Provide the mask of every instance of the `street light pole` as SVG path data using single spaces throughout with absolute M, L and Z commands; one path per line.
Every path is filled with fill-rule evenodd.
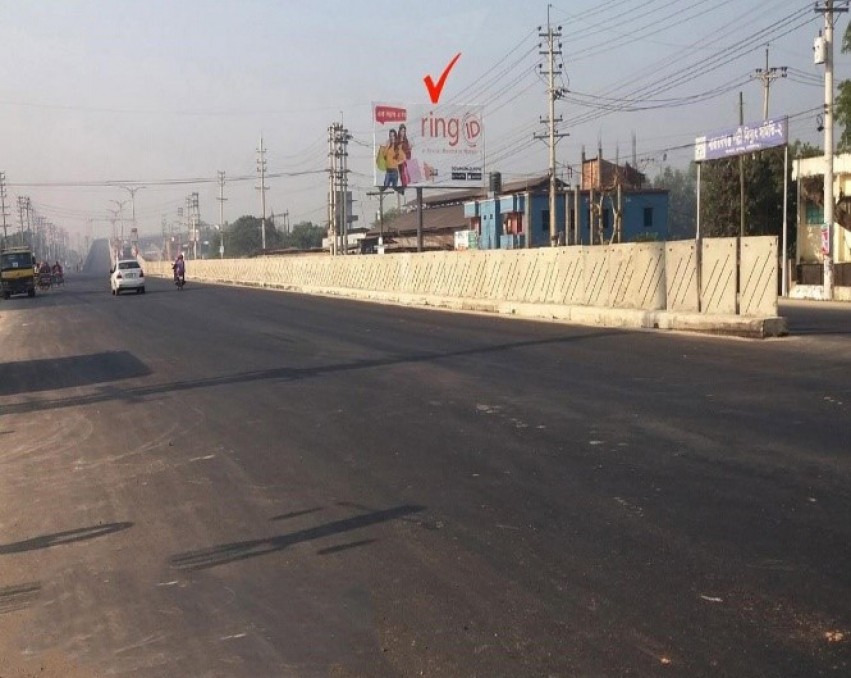
M 132 213 L 132 222 L 134 228 L 138 229 L 136 218 L 135 205 L 135 195 L 137 191 L 145 188 L 148 186 L 142 185 L 138 186 L 120 186 L 129 192 L 131 197 Z
M 118 218 L 120 222 L 120 241 L 119 243 L 120 253 L 123 254 L 124 240 L 124 229 L 123 212 L 123 208 L 127 201 L 119 201 L 114 199 L 109 201 L 117 205 L 117 210 L 115 210 Z

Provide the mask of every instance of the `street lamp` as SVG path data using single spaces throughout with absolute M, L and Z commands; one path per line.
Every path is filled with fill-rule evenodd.
M 139 190 L 146 188 L 147 186 L 143 185 L 135 186 L 126 186 L 120 186 L 129 192 L 131 197 L 132 209 L 132 219 L 134 228 L 138 228 L 136 219 L 135 204 L 135 193 Z

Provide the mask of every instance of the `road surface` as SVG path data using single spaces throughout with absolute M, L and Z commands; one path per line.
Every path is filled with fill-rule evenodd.
M 586 328 L 384 306 L 266 291 L 192 284 L 184 292 L 153 278 L 145 295 L 110 296 L 106 274 L 69 276 L 65 288 L 0 305 L 0 675 L 64 677 L 281 676 L 851 676 L 851 362 L 849 315 L 840 307 L 826 320 L 809 306 L 788 306 L 792 328 L 811 328 L 787 339 L 756 341 Z

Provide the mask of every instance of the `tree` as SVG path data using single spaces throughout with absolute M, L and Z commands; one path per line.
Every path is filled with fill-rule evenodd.
M 696 205 L 696 165 L 692 162 L 686 171 L 665 166 L 651 183 L 652 187 L 658 189 L 666 189 L 669 193 L 669 214 L 668 237 L 672 239 L 683 239 L 693 237 L 695 233 Z
M 781 235 L 783 222 L 784 148 L 771 148 L 752 155 L 745 155 L 742 162 L 745 181 L 745 235 Z M 701 234 L 710 237 L 730 237 L 739 235 L 741 202 L 740 197 L 739 158 L 732 158 L 707 162 L 702 165 L 701 210 Z M 797 193 L 795 185 L 791 180 L 792 160 L 798 157 L 810 157 L 822 155 L 822 150 L 796 140 L 789 147 L 788 213 L 790 222 L 794 222 L 794 215 L 797 209 Z M 795 238 L 795 229 L 790 229 L 790 244 Z
M 383 213 L 383 226 L 386 230 L 390 223 L 402 214 L 401 210 L 394 208 L 385 209 Z M 371 224 L 371 228 L 375 229 L 379 229 L 382 225 L 379 221 L 378 216 Z
M 744 235 L 780 235 L 783 222 L 783 182 L 784 148 L 774 148 L 741 159 L 745 186 L 744 206 L 745 210 Z M 702 188 L 701 233 L 709 237 L 734 237 L 741 233 L 741 206 L 739 157 L 703 163 Z M 794 192 L 790 183 L 790 196 L 794 201 Z M 794 202 L 790 202 L 790 214 L 794 209 Z
M 291 233 L 282 234 L 282 246 L 289 247 L 301 250 L 307 250 L 321 248 L 323 239 L 326 234 L 326 229 L 316 225 L 309 221 L 303 221 L 294 225 Z
M 236 257 L 255 256 L 261 253 L 262 247 L 262 237 L 261 233 L 262 219 L 252 216 L 246 215 L 241 217 L 227 227 L 224 232 L 225 248 L 226 255 L 230 257 Z M 281 247 L 282 235 L 271 220 L 267 219 L 266 224 L 266 245 L 268 251 Z M 218 252 L 221 237 L 218 233 L 211 240 L 211 248 L 213 252 Z
M 836 121 L 842 128 L 842 132 L 839 139 L 838 148 L 839 152 L 846 152 L 851 150 L 851 80 L 844 80 L 839 83 L 838 90 L 838 96 L 835 102 L 835 107 Z M 845 31 L 843 38 L 841 52 L 846 53 L 851 52 L 851 24 L 850 22 Z

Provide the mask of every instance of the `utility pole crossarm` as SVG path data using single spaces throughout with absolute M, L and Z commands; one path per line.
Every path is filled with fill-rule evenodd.
M 787 77 L 787 66 L 775 67 L 769 67 L 769 48 L 766 46 L 765 55 L 765 68 L 756 68 L 754 74 L 754 78 L 760 80 L 763 86 L 763 120 L 768 120 L 769 114 L 769 99 L 771 83 L 775 80 Z

